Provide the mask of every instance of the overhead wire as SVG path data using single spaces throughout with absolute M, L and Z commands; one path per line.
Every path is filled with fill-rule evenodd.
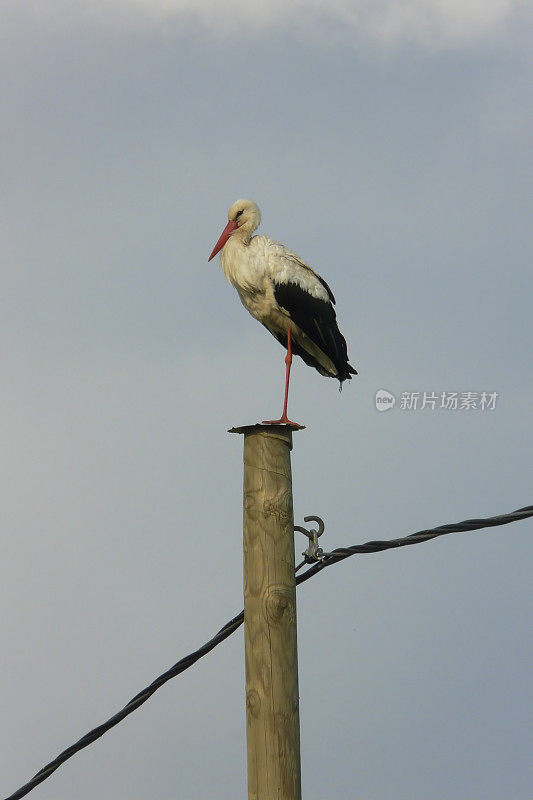
M 193 652 L 185 656 L 157 678 L 148 686 L 137 694 L 118 712 L 83 736 L 35 774 L 31 779 L 4 800 L 19 800 L 51 775 L 63 763 L 107 732 L 144 703 L 164 684 L 189 668 L 232 634 L 241 626 L 244 620 L 244 611 L 241 611 L 224 625 L 210 640 Z M 425 542 L 440 536 L 498 526 L 522 520 L 533 516 L 533 504 L 510 513 L 482 519 L 470 519 L 459 523 L 443 525 L 435 528 L 422 530 L 404 537 L 387 540 L 376 540 L 344 548 L 338 548 L 329 553 L 323 553 L 318 561 L 307 570 L 296 577 L 295 582 L 299 585 L 327 567 L 356 554 L 368 554 Z M 295 572 L 309 562 L 305 560 L 296 567 Z
M 530 505 L 512 512 L 487 518 L 478 518 L 466 520 L 458 523 L 448 524 L 429 529 L 424 529 L 404 537 L 387 540 L 378 540 L 370 541 L 360 545 L 355 545 L 345 548 L 338 548 L 329 553 L 324 553 L 319 561 L 311 566 L 307 571 L 296 578 L 297 586 L 325 568 L 356 554 L 368 554 L 393 549 L 425 542 L 444 535 L 495 527 L 522 520 L 533 516 L 533 506 Z

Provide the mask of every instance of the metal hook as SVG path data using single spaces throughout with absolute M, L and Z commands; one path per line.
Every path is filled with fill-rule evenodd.
M 306 563 L 311 563 L 322 560 L 325 557 L 322 549 L 318 544 L 318 539 L 324 531 L 325 527 L 324 521 L 318 516 L 311 515 L 304 517 L 304 522 L 309 522 L 313 521 L 318 523 L 318 530 L 308 530 L 300 526 L 294 526 L 294 530 L 303 533 L 309 540 L 309 546 L 302 554 L 304 557 Z
M 304 522 L 309 522 L 313 521 L 318 523 L 319 527 L 319 531 L 309 531 L 312 533 L 316 533 L 317 537 L 321 536 L 324 531 L 325 527 L 325 523 L 320 517 L 311 515 L 304 517 Z

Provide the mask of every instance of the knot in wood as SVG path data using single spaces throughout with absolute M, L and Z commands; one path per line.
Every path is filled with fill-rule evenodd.
M 247 692 L 246 699 L 246 705 L 248 713 L 256 718 L 259 714 L 261 706 L 261 700 L 259 694 L 256 689 L 252 689 Z
M 285 616 L 290 620 L 294 619 L 294 614 L 292 606 L 291 599 L 289 592 L 279 589 L 275 589 L 270 594 L 267 600 L 267 609 L 268 617 L 274 622 L 278 622 Z
M 273 501 L 264 500 L 263 509 L 263 513 L 267 516 L 272 516 L 278 519 L 282 523 L 288 524 L 288 523 L 292 524 L 293 517 L 292 514 L 292 506 L 290 502 L 290 498 L 285 497 L 289 493 L 283 493 L 285 495 Z

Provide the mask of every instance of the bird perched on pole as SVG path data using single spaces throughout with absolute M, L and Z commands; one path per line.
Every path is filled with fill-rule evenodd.
M 264 424 L 284 424 L 295 427 L 302 427 L 288 419 L 287 406 L 290 372 L 293 354 L 299 355 L 306 364 L 315 368 L 322 375 L 339 379 L 340 384 L 358 372 L 349 364 L 345 339 L 338 329 L 334 307 L 335 299 L 326 281 L 298 256 L 279 243 L 261 235 L 252 236 L 262 220 L 259 209 L 253 200 L 239 199 L 231 206 L 228 213 L 228 221 L 208 260 L 221 251 L 221 264 L 225 277 L 236 289 L 243 304 L 250 314 L 265 326 L 287 351 L 284 401 L 282 414 L 279 420 L 267 420 Z

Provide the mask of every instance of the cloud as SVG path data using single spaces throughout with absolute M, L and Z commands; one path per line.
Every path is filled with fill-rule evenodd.
M 161 0 L 94 0 L 90 3 L 73 0 L 35 0 L 30 6 L 20 4 L 20 0 L 6 0 L 12 21 L 20 22 L 22 14 L 45 25 L 63 28 L 89 23 L 124 30 L 149 27 L 174 32 L 199 28 L 216 37 L 258 35 L 286 31 L 295 36 L 359 46 L 376 45 L 386 48 L 412 44 L 431 50 L 464 46 L 477 42 L 497 40 L 504 36 L 511 26 L 527 14 L 527 4 L 520 0 L 245 0 Z

